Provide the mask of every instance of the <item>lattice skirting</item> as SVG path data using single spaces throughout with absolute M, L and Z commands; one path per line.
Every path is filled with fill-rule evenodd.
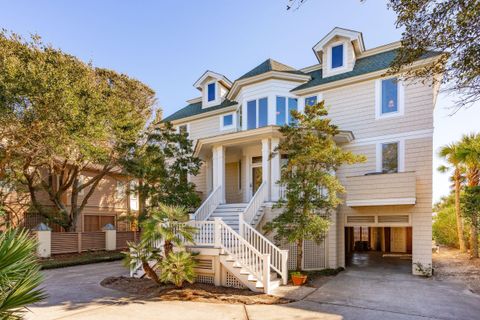
M 236 288 L 240 289 L 244 289 L 246 288 L 234 275 L 227 271 L 226 274 L 226 281 L 225 286 L 228 287 Z
M 325 241 L 317 245 L 314 241 L 305 241 L 303 249 L 303 259 L 302 268 L 305 270 L 320 270 L 326 268 L 326 250 Z M 297 251 L 296 244 L 290 244 L 286 243 L 281 245 L 282 249 L 288 249 L 289 251 L 288 262 L 287 262 L 289 270 L 295 270 L 296 266 Z
M 197 275 L 196 278 L 196 282 L 200 283 L 209 284 L 214 284 L 214 276 L 212 275 Z

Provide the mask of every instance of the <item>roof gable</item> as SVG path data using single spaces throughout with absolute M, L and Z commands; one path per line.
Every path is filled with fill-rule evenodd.
M 283 72 L 297 74 L 305 74 L 302 72 L 294 68 L 269 58 L 254 68 L 237 79 L 237 81 L 240 80 L 252 77 L 271 71 Z
M 162 122 L 169 122 L 205 113 L 218 110 L 232 106 L 238 103 L 227 99 L 218 105 L 207 108 L 202 108 L 202 102 L 192 103 L 177 111 L 162 120 Z

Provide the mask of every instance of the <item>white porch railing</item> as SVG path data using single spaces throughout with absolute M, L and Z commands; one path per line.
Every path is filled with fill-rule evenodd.
M 208 219 L 211 214 L 220 203 L 222 201 L 221 186 L 216 187 L 212 192 L 191 217 L 191 220 L 200 221 L 204 221 Z
M 270 275 L 270 254 L 263 254 L 260 252 L 220 219 L 221 218 L 215 218 L 216 227 L 215 238 L 215 246 L 223 249 L 228 254 L 235 258 L 236 261 L 241 264 L 241 266 L 247 270 L 261 282 L 266 293 L 269 293 Z
M 251 224 L 256 214 L 261 207 L 263 203 L 267 200 L 268 195 L 268 191 L 267 184 L 264 180 L 248 204 L 244 212 L 243 213 L 243 220 L 247 223 Z
M 288 257 L 288 250 L 282 250 L 275 245 L 263 235 L 250 225 L 243 221 L 240 221 L 240 232 L 245 240 L 263 254 L 270 254 L 270 267 L 279 274 L 281 275 L 283 285 L 287 284 L 288 278 L 288 267 L 287 263 Z
M 193 221 L 189 224 L 197 228 L 197 232 L 194 236 L 194 244 L 198 246 L 213 246 L 215 243 L 215 221 Z

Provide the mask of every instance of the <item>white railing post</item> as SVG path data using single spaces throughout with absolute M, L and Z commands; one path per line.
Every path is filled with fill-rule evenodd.
M 221 222 L 222 222 L 221 218 L 217 217 L 214 220 L 215 224 L 214 225 L 214 247 L 217 248 L 221 248 Z
M 270 283 L 270 254 L 263 254 L 263 275 L 262 280 L 264 288 L 264 293 L 269 294 L 270 292 L 270 287 L 269 289 Z
M 288 280 L 288 256 L 289 250 L 281 250 L 282 263 L 281 261 L 282 269 L 281 268 L 282 273 L 281 276 L 282 278 L 282 282 L 285 286 L 287 284 Z
M 244 228 L 243 224 L 245 223 L 244 220 L 244 214 L 242 211 L 239 215 L 239 233 L 242 238 L 244 238 Z

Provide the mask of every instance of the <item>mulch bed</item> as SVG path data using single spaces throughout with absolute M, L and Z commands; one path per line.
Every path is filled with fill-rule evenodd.
M 43 270 L 50 269 L 60 268 L 72 266 L 89 264 L 103 262 L 116 261 L 121 260 L 126 256 L 120 251 L 86 251 L 88 252 L 76 253 L 63 254 L 53 255 L 52 257 L 44 259 L 40 259 L 39 262 Z
M 293 301 L 287 299 L 265 294 L 253 292 L 249 290 L 223 287 L 219 287 L 212 285 L 198 283 L 192 284 L 186 284 L 183 289 L 178 289 L 170 285 L 157 285 L 152 280 L 143 278 L 143 279 L 124 277 L 108 277 L 101 282 L 101 285 L 107 288 L 125 292 L 161 301 L 188 301 L 216 303 L 235 304 L 244 304 L 248 305 L 255 304 L 285 304 Z

